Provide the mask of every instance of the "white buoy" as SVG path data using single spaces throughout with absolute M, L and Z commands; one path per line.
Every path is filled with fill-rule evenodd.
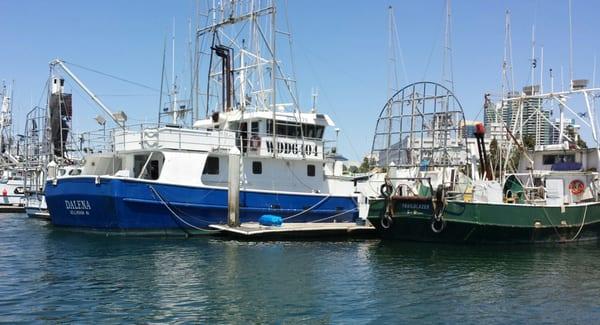
M 228 171 L 228 225 L 231 227 L 237 227 L 240 225 L 239 210 L 239 201 L 240 179 L 240 152 L 238 148 L 234 146 L 229 152 Z

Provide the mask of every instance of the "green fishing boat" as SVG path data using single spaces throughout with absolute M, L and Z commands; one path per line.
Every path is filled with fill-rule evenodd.
M 484 136 L 489 135 L 480 123 L 474 127 L 474 141 L 467 139 L 463 154 L 444 155 L 445 159 L 431 155 L 432 149 L 439 152 L 448 151 L 448 146 L 440 147 L 435 139 L 425 146 L 426 141 L 420 140 L 416 147 L 414 139 L 437 133 L 448 143 L 462 143 L 461 137 L 468 137 L 467 131 L 458 134 L 458 140 L 452 140 L 451 127 L 434 125 L 436 114 L 428 121 L 424 102 L 432 95 L 423 92 L 419 95 L 406 96 L 400 93 L 390 100 L 380 115 L 372 151 L 387 159 L 381 165 L 386 165 L 386 175 L 380 184 L 380 195 L 369 200 L 368 220 L 384 238 L 417 241 L 462 243 L 556 243 L 600 240 L 600 191 L 599 172 L 600 156 L 593 110 L 588 99 L 594 97 L 600 90 L 581 87 L 564 92 L 541 94 L 531 89 L 508 100 L 520 112 L 526 104 L 536 101 L 541 103 L 532 114 L 545 114 L 541 104 L 555 100 L 559 102 L 561 120 L 558 124 L 556 143 L 536 146 L 529 151 L 523 144 L 522 135 L 523 125 L 502 125 L 501 148 L 507 148 L 503 159 L 495 147 L 495 156 L 492 160 L 485 149 L 490 147 Z M 588 116 L 579 116 L 590 128 L 596 148 L 584 148 L 572 133 L 567 132 L 563 120 L 566 100 L 576 95 L 583 95 Z M 398 130 L 399 140 L 380 146 L 375 145 L 379 138 L 396 134 L 391 125 L 397 124 L 395 118 L 411 121 L 409 129 Z M 442 113 L 449 112 L 449 98 L 454 95 L 447 95 Z M 406 107 L 419 106 L 416 118 L 414 109 L 405 111 Z M 510 171 L 509 164 L 516 165 Z

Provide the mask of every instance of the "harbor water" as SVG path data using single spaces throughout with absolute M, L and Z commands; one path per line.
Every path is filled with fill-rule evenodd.
M 600 317 L 600 249 L 596 243 L 543 246 L 462 246 L 369 240 L 288 242 L 237 241 L 214 238 L 161 238 L 119 237 L 59 230 L 42 221 L 30 219 L 21 214 L 2 214 L 0 220 L 0 322 L 72 323 L 291 323 L 434 323 L 596 323 Z

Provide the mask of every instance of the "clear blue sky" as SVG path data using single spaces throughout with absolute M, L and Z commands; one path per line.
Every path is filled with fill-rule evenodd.
M 411 1 L 337 1 L 289 0 L 289 18 L 294 39 L 294 51 L 301 103 L 309 108 L 311 88 L 319 88 L 319 110 L 331 115 L 341 129 L 340 151 L 352 159 L 358 159 L 369 151 L 375 122 L 387 96 L 387 6 L 394 7 L 408 79 L 401 83 L 425 80 L 440 81 L 441 75 L 445 0 Z M 194 14 L 196 0 L 118 1 L 40 1 L 1 0 L 0 5 L 0 26 L 2 41 L 0 53 L 0 79 L 15 80 L 14 108 L 17 112 L 17 123 L 23 124 L 25 112 L 38 103 L 48 76 L 48 62 L 56 57 L 157 88 L 160 84 L 161 64 L 164 38 L 170 33 L 174 18 L 176 22 L 178 74 L 187 73 L 187 22 Z M 568 1 L 515 0 L 495 1 L 452 0 L 454 76 L 456 93 L 466 111 L 467 119 L 482 119 L 480 112 L 484 93 L 499 93 L 504 42 L 504 13 L 507 8 L 512 12 L 514 74 L 518 89 L 529 82 L 531 25 L 535 23 L 537 44 L 544 47 L 545 70 L 553 68 L 559 86 L 559 72 L 562 65 L 568 84 Z M 114 110 L 125 109 L 131 120 L 151 122 L 157 118 L 158 93 L 138 88 L 73 67 L 74 71 Z M 600 2 L 591 0 L 573 0 L 574 53 L 575 78 L 592 79 L 594 55 L 598 52 L 598 39 Z M 88 128 L 93 126 L 92 117 L 98 114 L 97 108 L 71 83 L 67 88 L 73 92 L 76 110 L 75 127 Z

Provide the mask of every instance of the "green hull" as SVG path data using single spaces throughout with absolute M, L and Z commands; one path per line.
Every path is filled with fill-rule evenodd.
M 393 201 L 394 211 L 391 224 L 386 228 L 382 224 L 382 217 L 386 209 L 386 200 L 378 199 L 371 202 L 368 219 L 377 229 L 383 238 L 420 241 L 437 242 L 472 243 L 538 243 L 567 242 L 587 240 L 598 240 L 600 236 L 600 202 L 560 207 L 549 207 L 515 204 L 500 204 L 453 202 L 448 202 L 443 214 L 444 226 L 441 232 L 437 233 L 433 231 L 431 226 L 433 213 L 432 203 L 415 204 L 413 200 L 405 201 L 401 198 Z

